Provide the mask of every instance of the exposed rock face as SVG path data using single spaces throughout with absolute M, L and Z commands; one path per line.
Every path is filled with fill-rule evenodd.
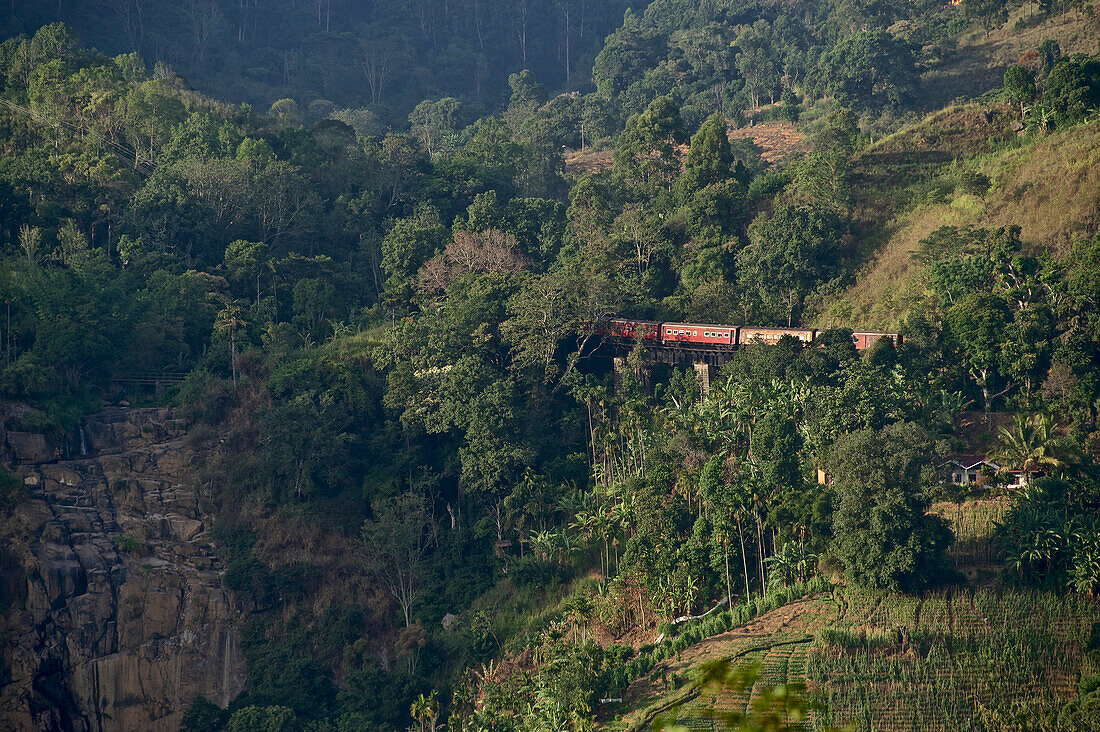
M 53 462 L 58 452 L 11 431 L 6 436 L 9 453 L 23 459 L 13 466 L 26 483 L 30 497 L 17 508 L 15 536 L 7 536 L 0 551 L 0 590 L 7 621 L 0 670 L 0 728 L 22 730 L 176 730 L 187 706 L 200 694 L 224 707 L 244 686 L 244 661 L 233 620 L 235 611 L 222 584 L 219 564 L 208 541 L 198 489 L 190 480 L 195 453 L 182 442 L 183 427 L 168 409 L 113 409 L 85 420 L 80 438 L 87 453 L 71 460 Z

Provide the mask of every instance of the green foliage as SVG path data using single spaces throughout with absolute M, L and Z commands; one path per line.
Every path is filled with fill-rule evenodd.
M 910 423 L 898 423 L 879 430 L 861 430 L 841 437 L 831 450 L 829 466 L 839 499 L 834 518 L 834 550 L 844 565 L 847 578 L 859 586 L 894 590 L 917 591 L 945 576 L 944 552 L 952 538 L 950 530 L 940 518 L 927 514 L 928 501 L 921 496 L 921 489 L 929 480 L 932 445 L 922 428 Z
M 495 729 L 589 729 L 599 695 L 618 695 L 656 663 L 807 592 L 825 590 L 815 567 L 831 546 L 856 584 L 917 589 L 936 578 L 947 536 L 922 495 L 931 444 L 922 428 L 947 432 L 968 401 L 1058 415 L 1075 442 L 1096 430 L 1100 389 L 1100 238 L 1078 241 L 1061 261 L 1038 252 L 1017 228 L 940 228 L 919 245 L 929 292 L 897 292 L 913 308 L 899 349 L 886 339 L 861 358 L 847 329 L 819 330 L 813 346 L 792 339 L 738 350 L 704 396 L 690 369 L 650 365 L 641 346 L 627 358 L 622 388 L 614 388 L 595 323 L 608 315 L 708 322 L 886 327 L 829 309 L 831 295 L 872 259 L 878 234 L 867 211 L 894 212 L 874 182 L 897 173 L 896 140 L 878 134 L 919 104 L 914 48 L 936 78 L 963 23 L 954 8 L 925 8 L 909 19 L 898 5 L 827 4 L 806 9 L 660 0 L 625 16 L 594 59 L 594 94 L 557 94 L 577 84 L 624 3 L 375 4 L 369 19 L 350 3 L 273 3 L 238 28 L 229 13 L 204 17 L 209 35 L 188 33 L 206 10 L 148 1 L 145 36 L 198 86 L 257 103 L 235 107 L 202 96 L 162 66 L 150 73 L 136 54 L 110 58 L 83 50 L 63 25 L 0 46 L 0 368 L 0 390 L 31 407 L 7 428 L 65 433 L 131 372 L 189 373 L 173 399 L 203 424 L 187 439 L 201 451 L 227 587 L 252 619 L 242 629 L 250 686 L 227 714 L 197 701 L 184 721 L 190 729 L 402 729 L 443 720 Z M 1087 507 L 1046 496 L 1070 520 L 1010 518 L 1014 575 L 1095 594 L 1099 563 Z M 1095 58 L 1062 58 L 1048 44 L 1040 52 L 1042 99 L 1029 113 L 1070 126 L 1094 107 Z M 726 132 L 752 109 L 756 120 L 787 116 L 812 135 L 812 152 L 778 161 Z M 931 184 L 944 195 L 982 196 L 1015 185 L 1011 173 L 962 157 Z M 636 655 L 588 641 L 605 633 L 663 630 L 671 638 Z M 134 45 L 82 8 L 65 8 L 104 49 Z M 1038 93 L 1022 66 L 1005 74 L 1005 96 L 1024 110 Z M 9 510 L 26 489 L 0 472 L 0 504 Z M 8 28 L 33 27 L 51 17 L 24 4 Z M 835 636 L 825 645 L 873 651 L 881 640 Z M 1019 430 L 1025 461 L 1049 423 Z M 525 672 L 501 673 L 498 659 L 520 656 Z M 723 599 L 733 607 L 674 625 L 672 618 L 712 610 Z M 562 147 L 582 148 L 565 173 Z M 139 551 L 137 540 L 119 536 L 119 551 Z M 447 612 L 461 617 L 454 630 L 439 625 Z M 826 466 L 834 486 L 812 480 Z
M 132 554 L 136 554 L 142 547 L 141 543 L 134 537 L 125 534 L 114 537 L 113 544 L 118 551 Z
M 23 481 L 16 475 L 12 473 L 4 466 L 0 466 L 0 516 L 7 517 L 11 515 L 15 507 L 26 497 L 26 487 Z
M 710 115 L 691 140 L 683 172 L 677 184 L 682 198 L 686 199 L 708 186 L 726 182 L 732 177 L 734 161 L 726 130 L 726 121 L 720 114 Z
M 770 217 L 756 219 L 748 230 L 751 244 L 738 254 L 741 282 L 748 291 L 755 294 L 754 310 L 758 316 L 793 325 L 806 297 L 816 285 L 831 278 L 841 243 L 842 223 L 833 211 L 818 205 L 799 205 L 787 204 L 777 208 Z
M 410 492 L 399 496 L 378 501 L 372 507 L 372 519 L 365 522 L 362 530 L 361 543 L 368 569 L 379 576 L 401 607 L 406 627 L 411 626 L 413 609 L 422 587 L 426 556 L 435 539 L 436 529 L 423 496 Z
M 230 713 L 202 696 L 197 696 L 184 713 L 180 723 L 180 732 L 218 732 L 225 729 L 230 717 Z
M 780 70 L 774 32 L 766 20 L 759 20 L 741 34 L 735 42 L 739 51 L 736 57 L 736 67 L 744 79 L 746 87 L 749 91 L 753 110 L 759 109 L 762 94 L 768 94 L 774 102 L 775 91 L 779 84 Z
M 300 727 L 292 709 L 279 705 L 260 707 L 250 706 L 239 709 L 231 715 L 226 726 L 227 732 L 294 732 Z
M 740 694 L 752 692 L 753 700 L 750 711 L 720 711 L 716 709 L 707 710 L 706 716 L 728 729 L 744 732 L 775 732 L 804 729 L 814 711 L 821 711 L 822 705 L 812 702 L 805 684 L 797 682 L 772 686 L 758 684 L 761 669 L 755 665 L 734 665 L 728 660 L 708 663 L 703 667 L 695 685 L 700 691 L 715 695 L 719 691 Z M 676 725 L 676 711 L 663 716 L 655 728 L 674 732 L 687 731 L 688 727 Z
M 823 91 L 834 96 L 841 103 L 863 109 L 878 110 L 890 107 L 896 108 L 906 103 L 914 92 L 918 82 L 913 51 L 907 42 L 885 31 L 866 31 L 853 34 L 841 40 L 823 53 L 818 63 L 819 83 Z
M 1061 122 L 1071 124 L 1081 120 L 1088 111 L 1100 107 L 1100 59 L 1080 55 L 1060 60 L 1054 64 L 1044 82 L 1043 102 L 1051 108 Z
M 658 97 L 641 113 L 631 117 L 619 139 L 615 159 L 615 178 L 625 187 L 635 189 L 637 195 L 670 187 L 680 168 L 680 162 L 674 146 L 685 141 L 683 124 L 677 107 L 670 97 Z
M 1095 511 L 1098 497 L 1095 488 L 1077 481 L 1071 483 L 1049 478 L 1039 478 L 1017 496 L 1008 512 L 997 526 L 996 536 L 1009 576 L 1043 586 L 1063 587 L 1087 595 L 1094 595 L 1100 588 L 1100 532 Z
M 1037 92 L 1034 73 L 1031 69 L 1018 65 L 1013 65 L 1005 73 L 1003 79 L 1004 94 L 1007 100 L 1019 106 L 1023 117 L 1025 105 L 1031 102 L 1035 99 Z
M 172 66 L 203 90 L 232 90 L 232 97 L 281 114 L 285 120 L 311 123 L 338 107 L 344 112 L 372 111 L 398 123 L 422 98 L 463 97 L 486 107 L 498 102 L 511 74 L 527 67 L 556 87 L 585 72 L 606 36 L 622 18 L 626 3 L 615 1 L 596 8 L 570 2 L 559 9 L 535 4 L 522 12 L 502 1 L 479 5 L 476 11 L 451 7 L 412 6 L 387 1 L 367 9 L 352 5 L 327 4 L 318 9 L 286 1 L 272 3 L 248 22 L 220 6 L 193 9 L 163 0 L 156 0 L 142 9 L 141 21 L 123 22 L 80 5 L 65 15 L 88 45 L 112 51 L 126 49 L 144 53 L 158 47 L 178 61 Z M 33 49 L 36 55 L 72 57 L 77 35 L 63 25 L 45 26 Z M 29 31 L 58 17 L 46 7 L 33 3 L 13 7 L 6 28 Z M 287 75 L 280 59 L 292 50 L 297 53 L 293 73 Z M 233 54 L 234 64 L 222 63 L 227 54 Z M 557 53 L 568 47 L 568 56 Z

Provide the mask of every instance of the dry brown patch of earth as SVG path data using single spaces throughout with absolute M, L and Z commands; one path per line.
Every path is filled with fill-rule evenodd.
M 728 129 L 728 136 L 731 141 L 743 139 L 748 139 L 760 149 L 762 159 L 769 163 L 774 163 L 793 154 L 809 152 L 810 148 L 805 135 L 796 128 L 794 124 L 788 121 L 771 121 L 757 124 L 751 127 L 736 128 L 732 127 Z
M 608 170 L 612 167 L 614 160 L 613 150 L 598 150 L 587 149 L 565 153 L 565 170 L 567 174 L 578 176 L 585 175 L 591 175 Z

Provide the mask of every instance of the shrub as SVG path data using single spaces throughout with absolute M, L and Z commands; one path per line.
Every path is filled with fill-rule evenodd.
M 26 494 L 25 483 L 17 476 L 0 465 L 0 516 L 9 516 L 14 509 L 24 498 Z
M 560 582 L 561 574 L 557 568 L 535 556 L 529 555 L 514 561 L 510 571 L 511 577 L 516 586 L 522 588 L 552 586 Z
M 964 170 L 959 174 L 958 189 L 960 193 L 967 194 L 979 197 L 984 197 L 991 185 L 989 177 L 977 171 Z
M 141 548 L 141 543 L 134 537 L 127 535 L 118 535 L 112 541 L 117 551 L 130 554 L 135 554 L 139 552 Z
M 183 715 L 180 725 L 181 732 L 217 732 L 224 729 L 229 717 L 229 712 L 219 707 L 202 696 L 198 696 Z
M 1100 673 L 1084 675 L 1078 685 L 1078 689 L 1081 696 L 1085 696 L 1095 691 L 1100 690 Z

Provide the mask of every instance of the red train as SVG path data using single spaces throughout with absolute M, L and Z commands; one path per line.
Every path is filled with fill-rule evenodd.
M 601 335 L 632 341 L 638 339 L 668 347 L 698 346 L 723 348 L 732 348 L 758 342 L 773 344 L 784 336 L 791 336 L 807 343 L 813 342 L 821 331 L 813 329 L 782 328 L 648 321 L 637 321 L 622 319 L 606 319 L 598 322 L 595 329 Z M 890 338 L 896 346 L 900 341 L 900 336 L 894 332 L 853 332 L 852 339 L 858 351 L 868 349 L 879 339 L 885 337 Z

